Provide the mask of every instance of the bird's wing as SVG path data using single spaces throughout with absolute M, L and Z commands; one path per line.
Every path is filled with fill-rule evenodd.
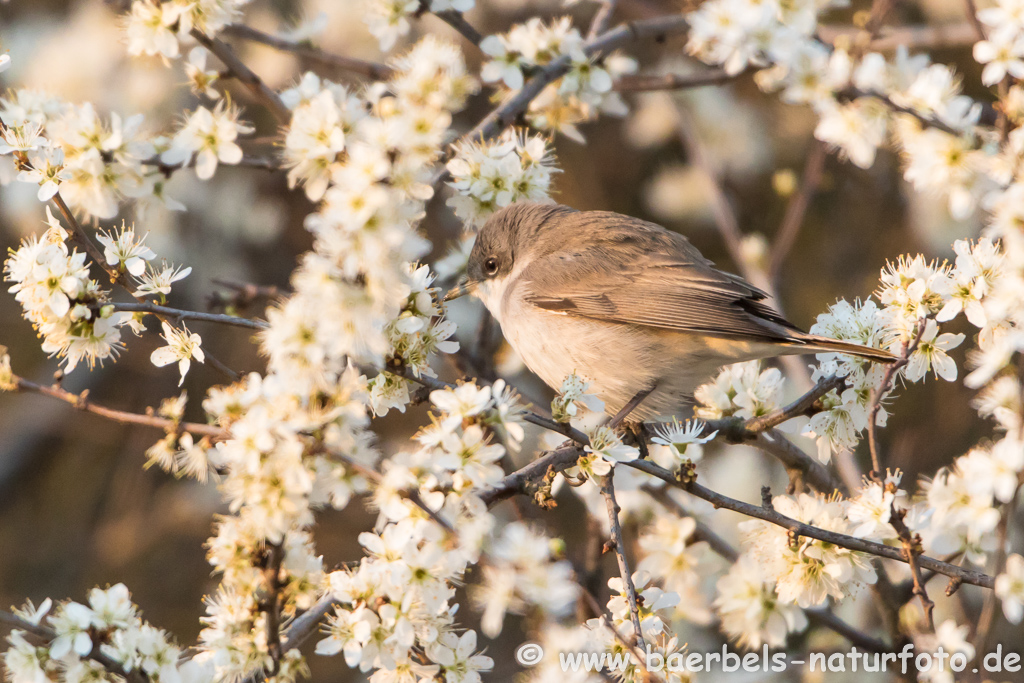
M 517 287 L 526 301 L 542 309 L 560 314 L 613 322 L 724 337 L 773 341 L 789 340 L 802 333 L 769 305 L 767 294 L 737 276 L 720 271 L 682 236 L 656 225 L 616 214 L 602 213 L 597 217 L 593 212 L 578 214 L 578 220 L 594 220 L 600 227 L 599 238 L 586 240 L 586 244 L 571 245 L 534 261 L 521 274 Z

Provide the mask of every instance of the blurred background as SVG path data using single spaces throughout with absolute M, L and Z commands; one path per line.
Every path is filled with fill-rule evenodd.
M 145 449 L 163 435 L 155 430 L 117 425 L 40 395 L 0 394 L 0 606 L 19 605 L 26 598 L 83 598 L 91 586 L 125 582 L 151 622 L 174 633 L 182 644 L 195 642 L 204 597 L 216 584 L 204 557 L 213 514 L 224 511 L 216 487 L 176 480 L 156 468 L 143 470 Z M 723 269 L 737 271 L 714 224 L 707 171 L 692 164 L 680 135 L 678 108 L 688 113 L 746 235 L 762 235 L 771 243 L 813 148 L 814 115 L 760 93 L 747 74 L 726 84 L 678 93 L 625 94 L 632 114 L 584 125 L 585 145 L 560 137 L 554 144 L 561 172 L 555 180 L 556 200 L 580 209 L 613 210 L 655 221 L 686 235 Z M 979 234 L 980 217 L 953 222 L 941 201 L 917 195 L 903 182 L 894 153 L 882 153 L 869 171 L 829 156 L 799 232 L 776 280 L 779 302 L 791 320 L 806 329 L 835 299 L 870 296 L 886 259 L 908 252 L 949 259 L 953 239 Z M 190 277 L 176 288 L 170 306 L 204 310 L 232 292 L 214 280 L 286 287 L 288 274 L 311 241 L 301 222 L 313 208 L 301 192 L 287 192 L 284 173 L 221 166 L 212 182 L 201 182 L 190 173 L 175 173 L 166 192 L 188 205 L 185 213 L 124 208 L 123 215 L 160 255 L 194 268 Z M 195 108 L 180 60 L 167 68 L 157 60 L 127 58 L 117 11 L 99 0 L 9 0 L 0 4 L 0 49 L 10 52 L 14 65 L 0 77 L 0 86 L 44 89 L 73 102 L 92 101 L 103 115 L 144 113 L 148 131 L 169 131 L 184 108 Z M 990 431 L 967 406 L 972 394 L 962 384 L 930 380 L 906 391 L 881 438 L 888 462 L 905 470 L 908 483 L 947 464 Z M 139 412 L 177 394 L 177 372 L 153 367 L 148 357 L 160 340 L 153 331 L 129 342 L 120 360 L 91 372 L 81 366 L 62 385 L 103 405 Z M 269 33 L 320 22 L 319 45 L 330 52 L 383 60 L 362 22 L 358 0 L 255 0 L 244 22 Z M 753 502 L 763 482 L 785 487 L 785 473 L 753 449 L 711 447 L 700 469 L 713 488 Z M 37 382 L 50 383 L 58 363 L 46 357 L 11 294 L 0 293 L 0 344 L 8 345 L 15 372 Z M 484 33 L 500 32 L 534 14 L 549 17 L 570 13 L 583 33 L 597 5 L 585 1 L 570 7 L 546 0 L 480 0 L 468 17 Z M 0 187 L 0 248 L 14 248 L 26 234 L 43 232 L 45 216 L 32 185 L 13 183 Z M 359 557 L 355 534 L 372 524 L 372 516 L 355 503 L 342 513 L 324 513 L 314 534 L 327 567 Z M 206 347 L 236 371 L 262 370 L 263 364 L 246 330 L 194 323 Z M 895 5 L 891 25 L 962 26 L 967 21 L 962 0 L 909 0 Z M 294 56 L 229 38 L 245 61 L 274 88 L 287 87 L 304 69 Z M 585 554 L 588 534 L 573 494 L 562 491 L 559 509 L 546 513 L 523 505 L 522 514 L 543 520 L 567 541 L 570 558 Z M 685 56 L 684 38 L 657 45 L 630 46 L 645 73 L 702 69 Z M 422 405 L 375 422 L 385 454 L 399 448 L 427 417 Z M 444 255 L 461 230 L 441 196 L 432 202 L 422 227 L 435 244 L 433 259 Z M 487 645 L 498 666 L 492 680 L 505 680 L 516 670 L 510 655 L 527 626 L 512 618 L 501 641 Z M 499 348 L 500 370 L 539 406 L 550 401 L 549 391 Z M 616 21 L 683 11 L 683 3 L 657 0 L 619 0 Z M 201 399 L 220 376 L 198 365 L 184 383 L 191 400 L 185 419 L 202 421 Z M 979 83 L 968 42 L 931 49 L 934 60 L 955 63 L 967 83 Z M 481 55 L 439 20 L 428 15 L 417 23 L 408 41 L 427 31 L 461 42 L 474 69 Z M 262 137 L 276 133 L 274 121 L 232 84 L 233 96 Z M 313 680 L 360 680 L 339 659 L 312 658 Z M 939 603 L 962 623 L 977 616 L 979 593 L 964 589 L 956 602 Z M 472 341 L 480 311 L 476 303 L 453 305 L 451 314 Z M 457 118 L 456 129 L 467 130 L 489 109 L 486 90 Z M 853 7 L 826 19 L 845 27 L 868 2 L 855 0 Z M 242 314 L 260 316 L 265 300 L 255 300 Z M 351 75 L 320 70 L 321 75 L 351 83 Z M 460 376 L 450 364 L 437 367 L 448 380 Z M 970 339 L 952 353 L 961 366 Z M 948 331 L 972 332 L 961 319 Z M 469 625 L 475 621 L 467 604 L 460 613 Z M 991 101 L 984 90 L 968 93 Z

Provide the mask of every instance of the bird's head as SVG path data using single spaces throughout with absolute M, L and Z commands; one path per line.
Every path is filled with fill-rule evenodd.
M 455 288 L 449 291 L 444 300 L 451 300 L 474 292 L 496 313 L 489 300 L 501 300 L 496 295 L 503 291 L 514 271 L 520 271 L 536 258 L 544 255 L 557 246 L 557 218 L 568 213 L 574 213 L 575 209 L 551 203 L 518 202 L 502 209 L 491 216 L 479 232 L 467 263 L 466 274 Z

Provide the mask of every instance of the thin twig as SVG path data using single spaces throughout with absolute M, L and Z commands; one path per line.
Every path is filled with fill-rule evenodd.
M 732 75 L 723 70 L 710 69 L 696 74 L 631 75 L 622 76 L 613 83 L 613 90 L 620 92 L 638 92 L 682 90 L 727 83 L 737 78 L 740 74 Z
M 635 634 L 635 644 L 643 651 L 646 647 L 642 632 L 636 589 L 625 553 L 625 546 L 619 518 L 620 509 L 616 501 L 613 480 L 613 472 L 601 478 L 600 491 L 605 500 L 609 520 L 611 537 L 610 542 L 615 553 L 624 590 L 628 603 Z
M 703 143 L 699 137 L 695 120 L 684 107 L 677 107 L 679 136 L 686 149 L 691 165 L 707 176 L 710 195 L 709 200 L 717 229 L 733 261 L 747 280 L 760 287 L 767 289 L 769 284 L 764 274 L 759 272 L 744 258 L 742 247 L 743 236 L 736 216 L 722 188 L 717 171 Z
M 193 28 L 190 33 L 197 41 L 216 56 L 224 64 L 234 77 L 248 89 L 252 95 L 266 107 L 280 124 L 287 124 L 291 117 L 291 112 L 275 91 L 268 86 L 247 66 L 237 57 L 231 47 L 217 38 L 208 36 L 197 28 Z
M 820 184 L 827 155 L 827 146 L 822 142 L 815 140 L 807 157 L 799 188 L 787 204 L 785 215 L 774 241 L 769 261 L 768 276 L 770 281 L 777 282 L 785 259 L 795 242 L 811 200 Z
M 934 632 L 934 603 L 928 595 L 926 588 L 926 582 L 923 578 L 917 558 L 923 553 L 921 536 L 910 531 L 905 522 L 906 509 L 897 508 L 894 501 L 890 509 L 890 523 L 900 539 L 905 560 L 910 569 L 913 583 L 913 594 L 919 597 L 925 616 L 925 621 L 928 632 Z
M 293 54 L 302 60 L 355 73 L 376 80 L 382 81 L 390 79 L 394 72 L 392 68 L 384 64 L 335 54 L 316 47 L 305 41 L 293 41 L 266 33 L 242 24 L 229 24 L 222 30 L 221 35 L 232 36 L 266 45 L 275 49 Z
M 281 591 L 283 587 L 280 574 L 285 554 L 283 543 L 267 543 L 267 555 L 266 566 L 263 571 L 263 576 L 267 594 L 261 605 L 261 609 L 266 615 L 267 650 L 272 662 L 270 674 L 275 677 L 279 672 L 283 651 L 280 627 L 281 621 Z
M 194 320 L 241 327 L 257 330 L 266 329 L 269 325 L 264 321 L 245 318 L 229 315 L 186 310 L 162 306 L 147 302 L 137 303 L 116 302 L 100 305 L 104 308 L 111 307 L 115 311 L 147 313 L 168 318 Z
M 158 155 L 139 162 L 143 165 L 155 168 L 159 172 L 168 177 L 176 171 L 186 167 L 194 167 L 197 162 L 198 157 L 194 156 L 187 162 L 169 164 L 162 161 Z M 276 160 L 266 157 L 244 156 L 238 163 L 233 165 L 272 171 L 281 170 L 281 164 Z
M 614 625 L 597 599 L 590 591 L 584 589 L 582 593 L 591 609 L 606 628 L 612 633 L 614 638 L 636 658 L 639 666 L 643 667 L 646 677 L 641 680 L 645 681 L 649 680 L 660 681 L 660 678 L 656 678 L 654 673 L 646 669 L 646 652 L 640 650 L 638 645 L 629 643 L 618 630 Z
M 616 5 L 616 0 L 601 0 L 587 32 L 587 40 L 593 40 L 608 29 L 614 14 Z
M 13 374 L 12 381 L 16 386 L 18 391 L 43 395 L 65 402 L 76 409 L 91 413 L 119 423 L 140 425 L 164 430 L 168 432 L 181 433 L 187 432 L 193 434 L 209 436 L 217 441 L 228 437 L 226 430 L 214 425 L 177 421 L 152 415 L 140 414 L 117 410 L 96 404 L 88 400 L 88 390 L 76 395 L 57 386 L 46 386 L 35 383 Z
M 927 320 L 923 317 L 918 323 L 918 328 L 914 338 L 909 344 L 904 341 L 897 361 L 887 366 L 881 382 L 873 391 L 869 401 L 868 428 L 868 440 L 873 469 L 871 473 L 872 478 L 881 481 L 884 471 L 881 464 L 877 436 L 877 418 L 885 395 L 890 391 L 899 371 L 909 362 L 909 358 L 916 349 L 926 328 Z
M 955 24 L 888 27 L 881 29 L 878 36 L 871 40 L 866 47 L 872 51 L 887 52 L 903 47 L 912 53 L 918 51 L 929 51 L 939 48 L 952 48 L 971 45 L 978 40 L 975 26 L 970 21 Z M 827 25 L 819 25 L 817 34 L 824 42 L 835 45 L 842 41 L 851 41 L 863 34 L 863 30 L 855 27 Z

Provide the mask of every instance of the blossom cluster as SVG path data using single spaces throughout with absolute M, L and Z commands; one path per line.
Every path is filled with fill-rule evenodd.
M 0 144 L 0 155 L 14 154 L 19 171 L 16 180 L 39 185 L 38 200 L 47 202 L 58 193 L 70 208 L 98 219 L 112 218 L 117 215 L 122 202 L 128 199 L 157 204 L 171 210 L 185 210 L 185 205 L 164 193 L 169 174 L 185 166 L 194 165 L 198 178 L 206 180 L 213 176 L 219 164 L 239 164 L 244 156 L 237 140 L 240 135 L 251 133 L 253 129 L 239 120 L 239 111 L 226 100 L 220 101 L 212 110 L 202 106 L 185 116 L 179 129 L 170 137 L 148 134 L 143 130 L 144 116 L 136 115 L 124 119 L 115 112 L 105 122 L 90 103 L 76 105 L 50 95 L 30 90 L 16 90 L 0 101 L 3 140 Z
M 39 185 L 38 200 L 47 201 L 58 192 L 71 208 L 101 219 L 114 217 L 123 198 L 161 198 L 162 190 L 157 186 L 164 177 L 145 163 L 154 157 L 159 141 L 148 137 L 142 131 L 143 116 L 137 115 L 124 119 L 115 113 L 105 122 L 90 103 L 76 105 L 50 95 L 30 90 L 17 90 L 0 99 L 0 117 L 3 139 L 0 143 L 0 154 L 14 154 L 19 168 L 16 180 Z
M 457 216 L 471 226 L 481 227 L 492 213 L 517 201 L 546 201 L 549 197 L 552 174 L 557 172 L 547 141 L 541 136 L 509 129 L 497 139 L 485 142 L 470 140 L 461 141 L 454 145 L 454 157 L 446 166 L 453 179 L 448 183 L 456 192 L 447 202 Z
M 713 0 L 688 15 L 692 27 L 688 49 L 707 63 L 722 65 L 728 73 L 737 74 L 749 67 L 759 69 L 754 78 L 764 91 L 779 91 L 784 102 L 811 106 L 819 117 L 815 137 L 838 148 L 854 164 L 866 168 L 873 164 L 878 150 L 892 134 L 905 160 L 905 178 L 919 190 L 945 197 L 954 216 L 964 218 L 974 209 L 1004 164 L 993 150 L 982 145 L 975 131 L 982 107 L 961 93 L 960 79 L 948 65 L 932 64 L 927 55 L 911 55 L 901 46 L 891 58 L 877 52 L 829 46 L 816 38 L 818 12 L 849 4 L 843 0 L 787 4 L 774 1 L 752 5 L 741 0 Z
M 181 660 L 181 650 L 166 633 L 141 619 L 137 606 L 132 603 L 128 589 L 121 583 L 105 589 L 95 588 L 90 591 L 87 605 L 69 600 L 54 606 L 48 598 L 38 609 L 29 604 L 15 613 L 35 630 L 40 628 L 47 632 L 44 646 L 33 645 L 34 636 L 26 629 L 15 628 L 8 636 L 10 647 L 4 655 L 4 663 L 9 677 L 15 681 L 64 680 L 109 680 L 104 658 L 114 663 L 125 674 L 138 673 L 157 683 L 179 683 L 184 680 L 201 680 L 209 677 L 203 663 L 197 660 Z
M 102 310 L 102 305 L 108 294 L 90 276 L 85 254 L 67 245 L 68 233 L 48 211 L 50 226 L 42 238 L 31 236 L 25 239 L 4 264 L 4 279 L 14 283 L 9 289 L 22 306 L 25 318 L 35 327 L 42 339 L 43 350 L 52 355 L 58 355 L 65 360 L 66 371 L 72 371 L 83 359 L 90 366 L 116 355 L 122 347 L 119 328 L 125 322 L 124 315 Z
M 240 17 L 242 9 L 250 0 L 201 0 L 197 2 L 186 2 L 182 0 L 171 0 L 163 2 L 152 0 L 133 0 L 126 24 L 127 51 L 131 55 L 158 56 L 166 62 L 179 56 L 182 42 L 191 42 L 191 31 L 197 31 L 212 38 L 226 26 Z
M 566 75 L 546 87 L 527 109 L 526 118 L 530 125 L 543 131 L 558 132 L 582 143 L 584 139 L 576 126 L 596 117 L 599 113 L 623 116 L 627 111 L 625 103 L 612 88 L 617 77 L 634 72 L 638 66 L 634 60 L 617 53 L 597 58 L 588 57 L 585 41 L 567 16 L 547 24 L 535 16 L 504 34 L 488 36 L 480 43 L 480 49 L 491 59 L 482 67 L 481 78 L 486 82 L 498 84 L 508 91 L 516 91 L 522 88 L 527 76 L 555 62 L 567 60 L 570 68 Z
M 807 537 L 800 537 L 793 542 L 786 529 L 760 520 L 751 520 L 740 524 L 749 542 L 747 550 L 768 575 L 776 579 L 776 592 L 781 603 L 796 604 L 804 608 L 823 604 L 828 597 L 839 600 L 876 580 L 875 570 L 869 555 Z M 809 494 L 800 494 L 794 497 L 780 496 L 773 498 L 773 507 L 783 515 L 827 531 L 849 534 L 851 526 L 843 501 Z

